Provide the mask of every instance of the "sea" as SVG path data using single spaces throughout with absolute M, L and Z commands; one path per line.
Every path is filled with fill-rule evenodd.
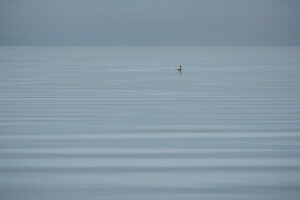
M 7 200 L 187 200 L 298 200 L 300 196 L 300 46 L 0 46 L 0 199 Z M 181 65 L 182 71 L 176 70 Z

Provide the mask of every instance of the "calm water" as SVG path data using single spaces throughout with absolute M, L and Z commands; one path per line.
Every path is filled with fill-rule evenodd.
M 54 200 L 65 199 L 76 200 L 89 199 L 117 200 L 121 199 L 136 200 L 196 200 L 200 199 L 211 200 L 220 199 L 227 200 L 281 200 L 300 199 L 300 47 L 0 47 L 0 197 L 4 200 Z M 184 65 L 181 75 L 176 69 L 180 65 Z

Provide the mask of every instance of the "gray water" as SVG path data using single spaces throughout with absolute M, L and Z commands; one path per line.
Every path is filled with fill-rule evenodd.
M 196 200 L 200 199 L 211 200 L 219 199 L 226 200 L 281 200 L 300 199 L 300 47 L 0 47 L 0 198 L 4 200 L 72 200 L 93 199 L 114 200 L 124 199 L 133 200 Z M 176 70 L 179 65 L 183 66 L 182 73 Z

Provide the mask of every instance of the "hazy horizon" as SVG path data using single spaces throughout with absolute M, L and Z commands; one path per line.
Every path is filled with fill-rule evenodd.
M 129 0 L 125 1 L 115 0 L 88 0 L 84 1 L 80 0 L 49 1 L 43 0 L 1 0 L 0 5 L 0 45 L 42 46 L 86 46 L 90 45 L 97 46 L 120 46 L 129 45 L 138 46 L 142 45 L 161 46 L 171 45 L 176 46 L 181 45 L 188 46 L 209 45 L 218 46 L 288 45 L 300 45 L 300 29 L 299 25 L 300 17 L 300 1 L 294 0 L 245 0 L 241 1 L 235 0 L 222 1 L 218 0 L 159 0 L 147 1 Z

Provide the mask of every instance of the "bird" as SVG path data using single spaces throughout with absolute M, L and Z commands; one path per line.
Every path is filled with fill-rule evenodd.
M 177 70 L 180 71 L 182 70 L 182 67 L 181 64 Z

